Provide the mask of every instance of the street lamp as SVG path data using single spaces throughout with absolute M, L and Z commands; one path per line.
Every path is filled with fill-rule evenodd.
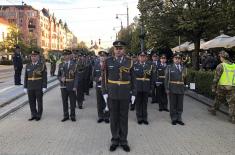
M 120 14 L 116 14 L 116 19 L 119 19 L 119 16 L 120 15 L 120 16 L 123 15 L 127 17 L 127 28 L 129 25 L 129 9 L 127 4 L 127 13 L 125 14 Z

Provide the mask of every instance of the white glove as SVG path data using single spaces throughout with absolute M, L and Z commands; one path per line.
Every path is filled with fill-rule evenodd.
M 134 104 L 135 100 L 135 96 L 131 96 L 131 104 Z
M 104 98 L 106 104 L 107 104 L 108 94 L 103 94 L 103 98 Z
M 27 89 L 25 88 L 23 89 L 24 93 L 27 93 Z
M 46 90 L 46 89 L 47 88 L 43 88 L 42 90 L 44 94 Z
M 104 108 L 104 112 L 108 112 L 109 110 L 108 106 L 106 104 L 105 110 Z

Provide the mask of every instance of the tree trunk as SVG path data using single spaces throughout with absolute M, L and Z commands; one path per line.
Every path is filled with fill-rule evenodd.
M 195 70 L 199 70 L 199 59 L 200 45 L 200 38 L 198 38 L 194 40 L 194 43 L 195 49 L 192 53 L 192 65 Z

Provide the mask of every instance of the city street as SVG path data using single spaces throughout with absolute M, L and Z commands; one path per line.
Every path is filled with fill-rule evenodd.
M 29 106 L 27 105 L 1 120 L 0 121 L 0 154 L 19 155 L 49 155 L 53 154 L 58 155 L 70 155 L 74 154 L 81 155 L 126 154 L 120 147 L 116 152 L 110 154 L 109 149 L 111 135 L 109 127 L 109 124 L 102 123 L 100 124 L 96 123 L 97 118 L 97 114 L 95 96 L 95 92 L 92 88 L 90 96 L 86 96 L 83 110 L 77 110 L 77 122 L 68 121 L 63 123 L 60 121 L 63 117 L 62 110 L 62 104 L 59 87 L 56 87 L 44 95 L 44 112 L 41 121 L 37 122 L 35 121 L 31 122 L 27 121 L 30 117 Z M 215 154 L 222 155 L 230 155 L 234 154 L 235 150 L 234 146 L 235 142 L 235 126 L 227 121 L 228 117 L 220 113 L 215 117 L 208 114 L 206 106 L 188 97 L 185 97 L 183 119 L 187 126 L 172 126 L 170 122 L 169 113 L 157 111 L 157 104 L 149 104 L 149 119 L 150 125 L 138 125 L 136 122 L 135 112 L 129 112 L 129 133 L 128 138 L 131 149 L 130 154 L 147 155 L 166 154 L 179 155 L 177 154 L 192 155 L 196 154 L 205 155 Z

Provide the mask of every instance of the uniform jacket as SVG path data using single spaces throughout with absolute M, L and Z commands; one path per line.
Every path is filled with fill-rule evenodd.
M 185 89 L 185 85 L 184 85 L 186 81 L 186 68 L 183 68 L 185 67 L 181 65 L 181 71 L 180 71 L 176 68 L 175 64 L 171 64 L 173 65 L 169 65 L 166 70 L 165 75 L 165 89 L 169 91 L 170 93 L 179 94 L 184 94 Z M 183 84 L 179 84 L 171 83 L 172 82 L 183 82 Z
M 23 68 L 22 58 L 20 53 L 16 53 L 16 51 L 13 55 L 13 62 L 14 68 Z
M 136 79 L 136 88 L 137 92 L 149 92 L 151 90 L 151 86 L 152 86 L 154 81 L 153 76 L 153 65 L 151 63 L 147 62 L 143 63 L 145 64 L 143 65 L 138 62 L 134 66 L 134 71 Z M 146 80 L 140 79 L 142 78 L 146 78 Z
M 47 69 L 45 64 L 39 61 L 38 62 L 36 65 L 34 65 L 31 63 L 26 65 L 25 73 L 24 84 L 24 88 L 27 88 L 29 90 L 42 90 L 42 88 L 47 88 Z
M 73 61 L 70 61 L 69 67 L 65 62 L 64 62 L 60 64 L 59 65 L 58 72 L 58 76 L 57 74 L 58 79 L 60 82 L 60 84 L 61 88 L 65 88 L 70 91 L 74 89 L 72 88 L 77 88 L 78 82 L 77 68 L 77 64 Z M 66 82 L 62 82 L 61 80 L 64 76 L 65 78 Z
M 131 94 L 132 95 L 136 96 L 136 87 L 135 89 L 136 84 L 134 72 L 133 67 L 133 61 L 130 59 L 124 56 L 121 62 L 121 63 L 117 61 L 115 57 L 111 57 L 107 59 L 106 60 L 104 66 L 104 73 L 102 79 L 102 90 L 103 94 L 109 93 L 108 94 L 111 99 L 120 99 L 118 100 L 125 99 L 130 99 Z M 109 83 L 108 80 L 117 81 L 128 81 L 131 83 L 127 84 L 117 84 Z
M 160 62 L 156 68 L 155 74 L 156 78 L 156 83 L 160 85 L 163 84 L 164 84 L 165 78 L 165 71 L 167 67 L 167 64 L 165 64 L 165 66 L 162 64 Z
M 93 77 L 93 79 L 96 83 L 97 88 L 98 87 L 101 86 L 101 81 L 98 79 L 102 76 L 101 71 L 101 66 L 100 61 L 99 61 L 95 62 L 95 63 L 93 71 L 93 75 L 92 73 Z

